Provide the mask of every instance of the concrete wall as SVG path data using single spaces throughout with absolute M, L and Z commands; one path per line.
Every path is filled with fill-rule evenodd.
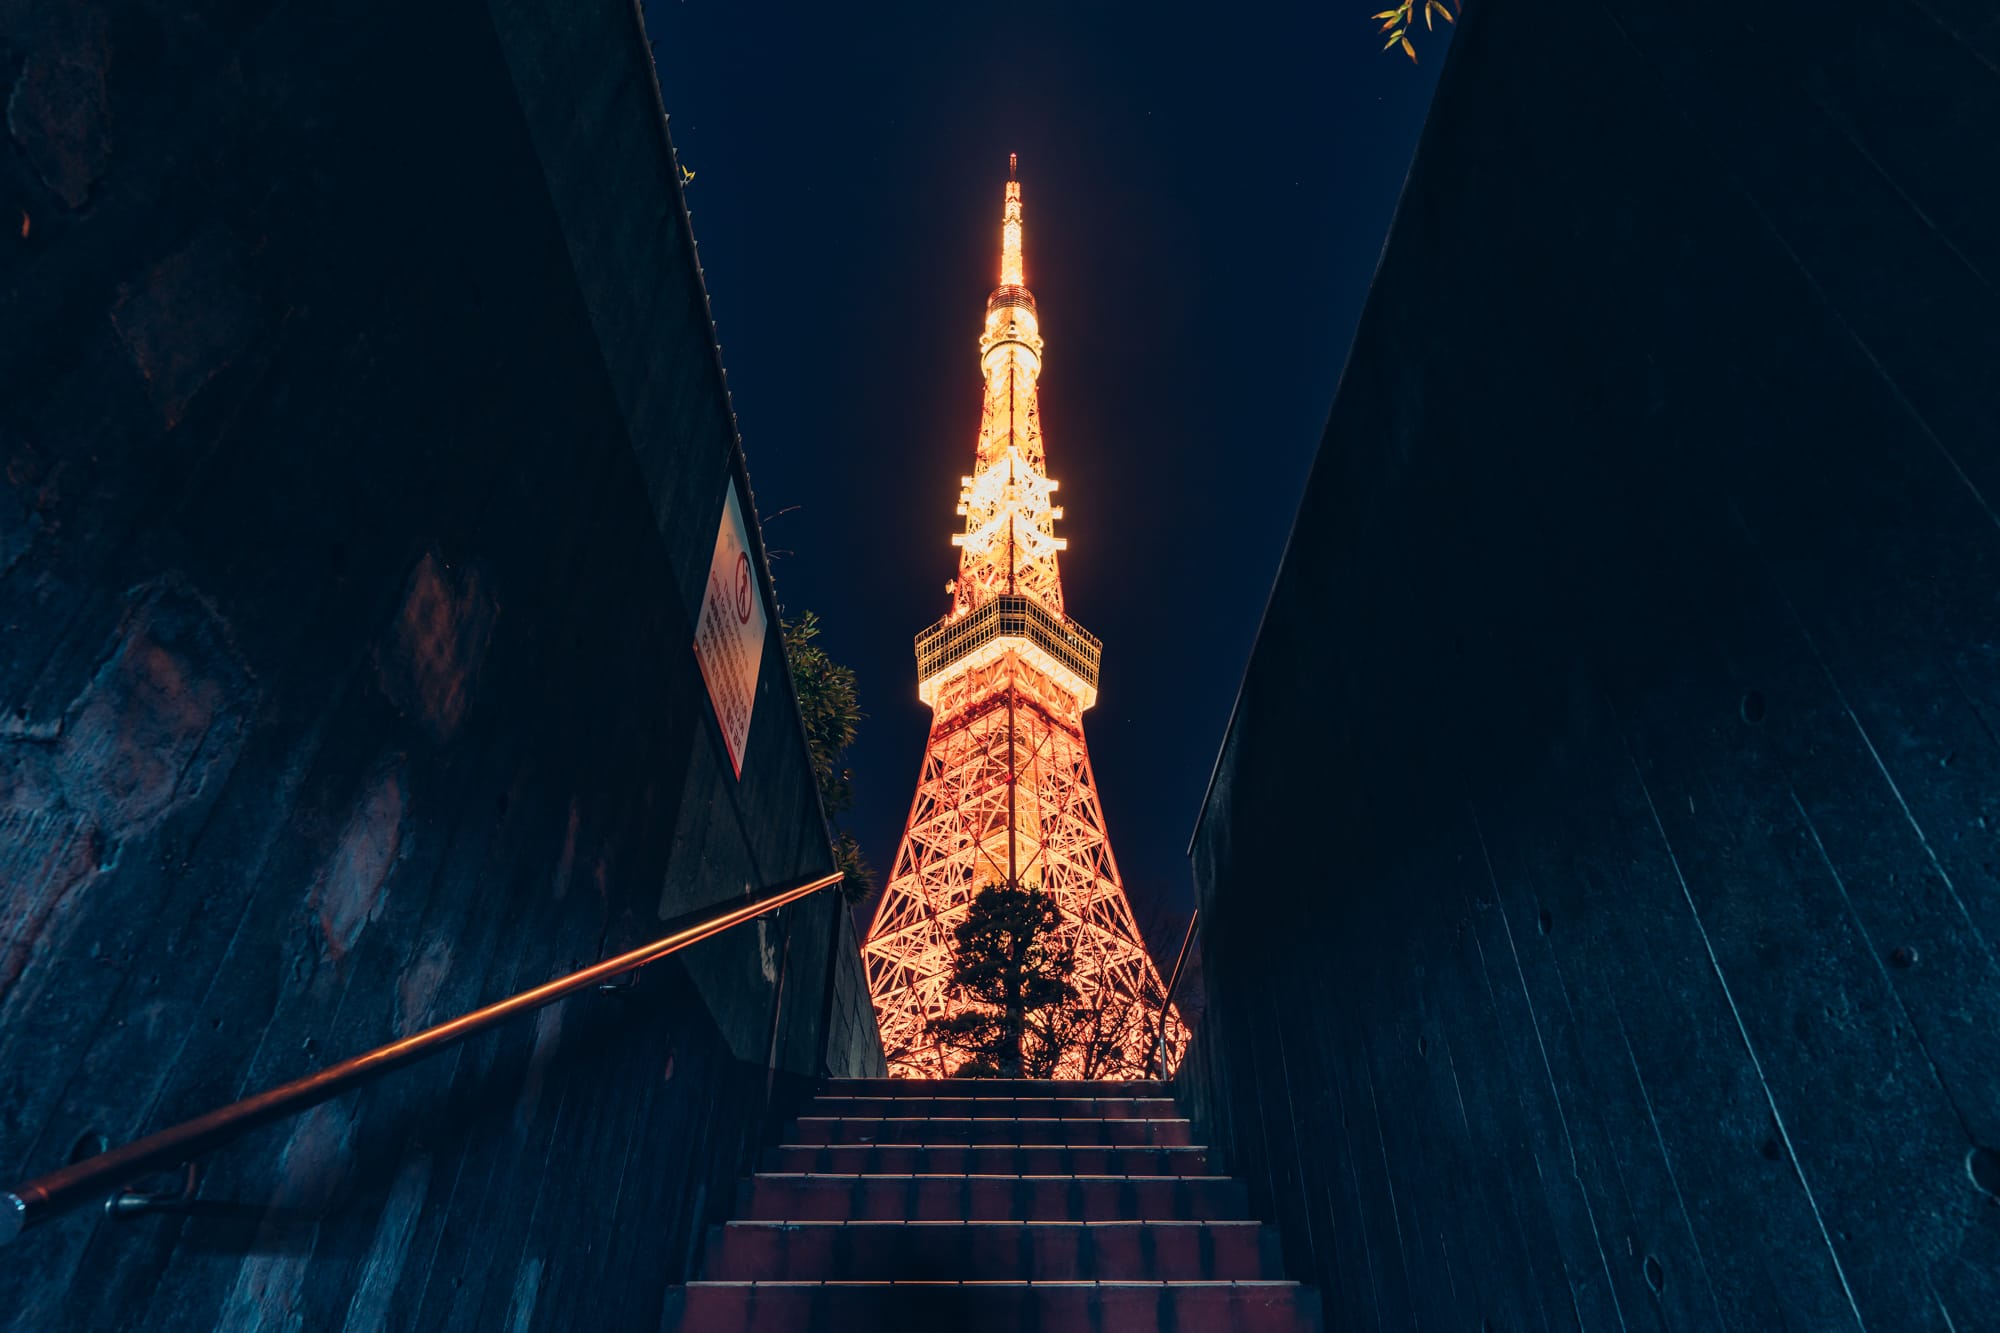
M 7 136 L 0 182 L 0 925 L 0 1167 L 13 1181 L 233 1099 L 657 936 L 666 922 L 831 865 L 778 637 L 768 635 L 742 778 L 733 775 L 689 646 L 726 485 L 747 486 L 643 35 L 630 5 L 181 6 L 99 1 L 0 7 Z M 632 993 L 577 998 L 214 1157 L 195 1214 L 117 1225 L 80 1213 L 18 1241 L 0 1272 L 0 1321 L 12 1328 L 557 1327 L 587 1309 L 596 1328 L 648 1323 L 762 1131 L 778 978 L 781 1094 L 816 1074 L 880 1071 L 847 915 L 825 896 L 651 969 Z
M 1993 1326 L 2000 1307 L 2000 599 L 2000 139 L 2000 33 L 1989 6 L 1762 5 L 1730 10 L 1629 0 L 1562 9 L 1488 1 L 1462 23 L 1281 570 L 1193 849 L 1206 933 L 1207 1013 L 1180 1085 L 1284 1236 L 1295 1272 L 1324 1286 L 1330 1328 L 1964 1330 Z

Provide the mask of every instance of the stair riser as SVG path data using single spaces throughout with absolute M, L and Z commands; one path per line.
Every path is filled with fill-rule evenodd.
M 1171 1098 L 971 1097 L 961 1095 L 936 1097 L 817 1097 L 805 1114 L 814 1116 L 867 1117 L 925 1117 L 1017 1120 L 1021 1118 L 1112 1119 L 1172 1118 L 1178 1113 Z
M 891 1174 L 1146 1175 L 1168 1176 L 1213 1174 L 1205 1152 L 1139 1147 L 1049 1147 L 940 1145 L 931 1147 L 853 1144 L 779 1148 L 767 1151 L 763 1164 L 766 1171 L 847 1174 L 887 1173 Z
M 910 1221 L 993 1221 L 1230 1220 L 1247 1216 L 1247 1199 L 1241 1183 L 1233 1180 L 1166 1177 L 1119 1179 L 1070 1178 L 758 1176 L 742 1187 L 735 1217 L 756 1220 Z
M 1316 1293 L 1297 1287 L 984 1287 L 980 1286 L 830 1287 L 713 1287 L 696 1284 L 688 1286 L 681 1328 L 711 1333 L 839 1333 L 854 1330 L 935 1330 L 941 1333 L 1014 1333 L 1027 1328 L 1043 1333 L 1291 1333 L 1320 1327 Z
M 758 1225 L 741 1223 L 714 1229 L 704 1269 L 708 1278 L 745 1280 L 1052 1281 L 1124 1281 L 1274 1279 L 1282 1276 L 1275 1235 L 1255 1224 L 1166 1225 L 1133 1223 L 1093 1226 L 1037 1225 Z
M 799 1119 L 786 1134 L 786 1142 L 801 1144 L 917 1144 L 1073 1146 L 1191 1145 L 1191 1127 L 1186 1120 L 973 1120 L 953 1118 L 882 1118 L 834 1119 L 809 1117 Z

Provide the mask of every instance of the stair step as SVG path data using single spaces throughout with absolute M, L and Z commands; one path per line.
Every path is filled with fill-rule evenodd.
M 758 1173 L 740 1188 L 736 1217 L 756 1220 L 993 1221 L 1223 1220 L 1247 1217 L 1247 1194 L 1241 1182 L 1229 1177 L 949 1175 L 859 1175 Z
M 919 1117 L 984 1119 L 1057 1118 L 1150 1119 L 1173 1116 L 1176 1108 L 1171 1097 L 1060 1097 L 1043 1094 L 1039 1096 L 877 1096 L 853 1097 L 822 1095 L 813 1099 L 809 1114 L 851 1117 Z
M 1079 1097 L 1171 1097 L 1171 1085 L 1157 1080 L 1071 1080 L 1059 1081 L 1028 1079 L 933 1079 L 867 1078 L 826 1080 L 823 1091 L 829 1095 L 852 1096 L 972 1096 L 983 1097 L 1054 1096 Z
M 734 1221 L 712 1230 L 704 1274 L 712 1279 L 971 1280 L 1209 1280 L 1275 1278 L 1283 1274 L 1275 1232 L 1255 1221 L 1119 1222 L 780 1222 Z
M 960 1175 L 965 1174 L 1068 1175 L 1211 1175 L 1206 1149 L 1193 1146 L 1071 1146 L 1003 1144 L 874 1144 L 786 1144 L 767 1151 L 763 1162 L 767 1170 L 787 1173 Z
M 787 1141 L 802 1144 L 845 1143 L 946 1144 L 1060 1146 L 1191 1145 L 1191 1123 L 1183 1118 L 1122 1119 L 1037 1117 L 1005 1120 L 956 1117 L 854 1116 L 801 1115 L 792 1128 Z
M 702 1279 L 678 1290 L 665 1325 L 689 1333 L 841 1333 L 845 1330 L 934 1329 L 941 1333 L 1108 1333 L 1314 1333 L 1321 1328 L 1318 1293 L 1286 1280 L 1276 1231 L 1250 1218 L 1244 1182 L 1218 1175 L 1162 1084 L 1151 1082 L 841 1080 L 833 1081 L 762 1160 L 764 1170 L 739 1184 L 733 1221 L 708 1229 Z
M 1026 1328 L 1042 1333 L 1168 1333 L 1310 1333 L 1320 1327 L 1318 1293 L 1290 1282 L 1144 1283 L 912 1283 L 702 1282 L 686 1287 L 680 1326 L 709 1333 L 778 1333 L 795 1330 L 932 1329 L 955 1333 L 1009 1333 Z

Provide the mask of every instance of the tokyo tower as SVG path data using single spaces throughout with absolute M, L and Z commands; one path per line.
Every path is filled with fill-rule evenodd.
M 1135 1078 L 1151 1074 L 1162 986 L 1142 943 L 1110 847 L 1082 729 L 1082 714 L 1096 701 L 1101 645 L 1065 613 L 1057 557 L 1067 542 L 1054 534 L 1057 482 L 1047 476 L 1037 391 L 1043 348 L 1034 298 L 1023 282 L 1022 196 L 1011 159 L 1004 201 L 999 284 L 989 296 L 979 349 L 986 388 L 972 474 L 963 478 L 957 509 L 965 525 L 951 540 L 961 551 L 948 614 L 916 638 L 919 698 L 935 712 L 913 804 L 885 892 L 862 951 L 891 1072 L 906 1077 L 949 1076 L 966 1057 L 931 1038 L 930 1023 L 968 1005 L 949 988 L 954 932 L 978 891 L 1002 884 L 1051 894 L 1060 910 L 1059 944 L 1073 955 L 1078 1002 L 1070 1014 L 1072 1042 L 1052 1072 L 1059 1078 Z M 1168 1023 L 1170 1055 L 1185 1042 L 1177 1023 Z

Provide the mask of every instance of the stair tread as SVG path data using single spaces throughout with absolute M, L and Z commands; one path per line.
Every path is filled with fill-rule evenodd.
M 1183 1115 L 1130 1115 L 1110 1121 L 1101 1115 L 1012 1115 L 988 1117 L 973 1117 L 969 1115 L 802 1115 L 799 1121 L 845 1121 L 851 1125 L 934 1125 L 981 1119 L 1026 1125 L 1105 1125 L 1110 1122 L 1119 1125 L 1186 1125 L 1188 1118 Z
M 1105 1095 L 1101 1097 L 1062 1097 L 1048 1093 L 921 1093 L 899 1097 L 885 1093 L 821 1093 L 811 1101 L 887 1101 L 891 1103 L 913 1103 L 917 1101 L 945 1101 L 954 1105 L 965 1103 L 984 1103 L 998 1107 L 1009 1107 L 1025 1101 L 1064 1101 L 1093 1107 L 1097 1105 L 1129 1105 L 1135 1101 L 1157 1101 L 1171 1108 L 1174 1103 L 1173 1097 L 1145 1097 L 1141 1095 Z
M 928 1173 L 916 1172 L 818 1172 L 756 1171 L 752 1177 L 762 1179 L 798 1179 L 802 1178 L 856 1180 L 948 1179 L 1049 1180 L 1090 1180 L 1151 1181 L 1172 1180 L 1190 1182 L 1234 1180 L 1227 1174 L 1188 1175 L 1172 1177 L 1111 1173 L 1047 1173 L 969 1172 Z
M 864 1277 L 855 1280 L 838 1277 L 704 1277 L 689 1282 L 690 1287 L 1187 1287 L 1194 1290 L 1204 1287 L 1301 1287 L 1299 1282 L 1289 1277 L 1194 1277 L 1185 1280 L 1168 1277 L 1139 1277 L 1101 1281 L 1087 1277 L 927 1277 L 920 1279 L 893 1279 L 889 1277 Z
M 1260 1227 L 1268 1224 L 1253 1218 L 1199 1219 L 1175 1218 L 1151 1219 L 1066 1219 L 1044 1220 L 1021 1219 L 762 1219 L 734 1218 L 722 1224 L 727 1227 L 764 1228 L 816 1228 L 841 1227 L 896 1229 L 904 1228 L 971 1227 L 1102 1228 L 1125 1227 Z
M 1105 1153 L 1112 1150 L 1121 1153 L 1206 1153 L 1208 1146 L 1203 1143 L 1131 1143 L 1122 1147 L 1100 1143 L 889 1143 L 885 1140 L 874 1143 L 849 1143 L 843 1146 L 864 1149 L 976 1149 L 998 1153 L 1017 1151 L 1033 1151 L 1037 1153 Z M 828 1143 L 774 1143 L 771 1148 L 780 1153 L 815 1153 L 826 1147 L 841 1147 Z

